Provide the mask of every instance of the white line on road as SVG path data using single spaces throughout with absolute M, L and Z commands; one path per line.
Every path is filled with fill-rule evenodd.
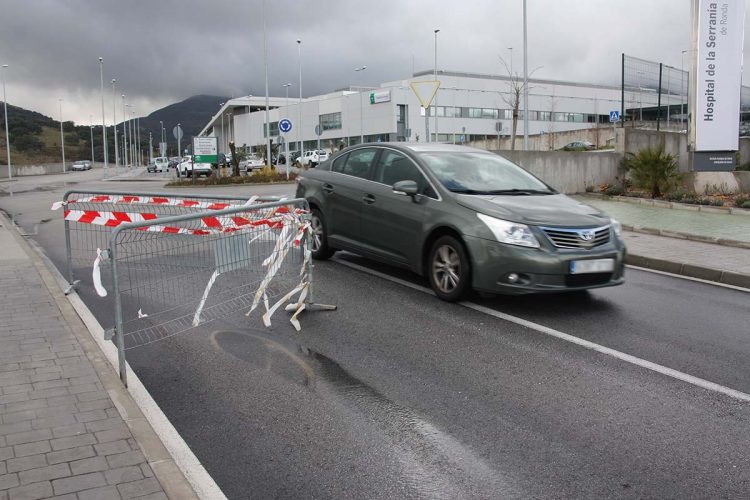
M 693 277 L 684 275 L 680 275 L 663 271 L 647 268 L 631 265 L 626 265 L 626 267 L 641 271 L 653 273 L 667 276 L 701 283 L 709 285 L 721 287 L 743 292 L 750 293 L 750 289 L 741 287 L 734 285 L 711 281 Z
M 530 321 L 469 302 L 461 302 L 457 304 L 481 313 L 505 320 L 536 331 L 621 360 L 626 362 L 707 390 L 720 393 L 744 402 L 750 402 L 750 394 L 739 391 L 645 360 L 560 331 Z M 435 295 L 431 289 L 349 262 L 335 258 L 331 260 L 343 265 L 408 287 L 428 294 Z

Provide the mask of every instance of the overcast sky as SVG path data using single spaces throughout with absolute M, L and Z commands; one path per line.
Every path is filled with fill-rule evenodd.
M 122 117 L 122 92 L 142 117 L 159 108 L 196 94 L 238 95 L 264 95 L 262 0 L 0 0 L 0 64 L 10 64 L 5 71 L 8 102 L 59 119 L 58 98 L 62 98 L 63 118 L 83 124 L 102 122 L 98 57 L 104 57 L 105 109 L 107 124 L 112 124 L 112 77 L 117 79 L 117 121 Z M 383 0 L 364 2 L 357 0 L 266 0 L 269 94 L 285 96 L 283 84 L 291 81 L 290 95 L 299 96 L 297 39 L 302 39 L 303 96 L 316 95 L 353 84 L 375 84 L 409 77 L 412 72 L 434 68 L 434 29 L 438 29 L 438 69 L 502 75 L 501 57 L 509 60 L 512 49 L 514 71 L 522 68 L 522 0 Z M 661 62 L 680 68 L 683 50 L 690 48 L 690 0 L 528 0 L 529 69 L 541 66 L 535 77 L 598 83 L 619 83 L 621 53 Z M 750 39 L 745 38 L 745 59 L 750 53 Z M 354 73 L 354 67 L 367 66 L 365 72 Z

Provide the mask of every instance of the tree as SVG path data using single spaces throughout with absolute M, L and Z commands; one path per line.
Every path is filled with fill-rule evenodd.
M 239 163 L 244 159 L 246 155 L 244 146 L 241 151 L 237 151 L 234 141 L 230 141 L 229 146 L 231 154 L 232 174 L 233 177 L 240 177 Z
M 513 73 L 510 67 L 504 59 L 500 57 L 500 61 L 509 76 L 508 85 L 509 90 L 507 94 L 502 94 L 504 101 L 511 107 L 512 111 L 511 150 L 515 150 L 515 143 L 521 97 L 526 87 L 523 77 L 519 77 L 517 72 Z M 529 73 L 529 77 L 540 68 L 538 67 Z

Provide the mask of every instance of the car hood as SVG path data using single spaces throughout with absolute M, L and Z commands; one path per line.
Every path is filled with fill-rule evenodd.
M 609 217 L 598 209 L 579 202 L 562 194 L 550 195 L 475 195 L 455 194 L 457 204 L 490 216 L 533 225 L 574 226 L 583 226 L 604 225 L 609 223 Z

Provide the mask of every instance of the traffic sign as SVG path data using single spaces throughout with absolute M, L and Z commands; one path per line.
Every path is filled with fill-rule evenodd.
M 180 126 L 178 125 L 173 128 L 173 135 L 178 141 L 182 139 L 183 135 L 183 132 Z
M 217 163 L 218 159 L 217 137 L 193 137 L 193 153 L 194 155 L 193 160 L 197 163 Z
M 619 122 L 620 120 L 620 111 L 618 110 L 614 110 L 609 112 L 609 121 L 612 122 Z
M 429 107 L 440 85 L 440 81 L 434 80 L 426 81 L 410 82 L 410 86 L 420 102 L 425 109 Z
M 292 129 L 292 122 L 288 119 L 284 119 L 280 120 L 278 124 L 279 131 L 283 133 L 287 133 L 291 131 Z
M 316 125 L 314 130 L 316 135 L 319 136 L 321 135 L 321 129 L 320 125 Z

